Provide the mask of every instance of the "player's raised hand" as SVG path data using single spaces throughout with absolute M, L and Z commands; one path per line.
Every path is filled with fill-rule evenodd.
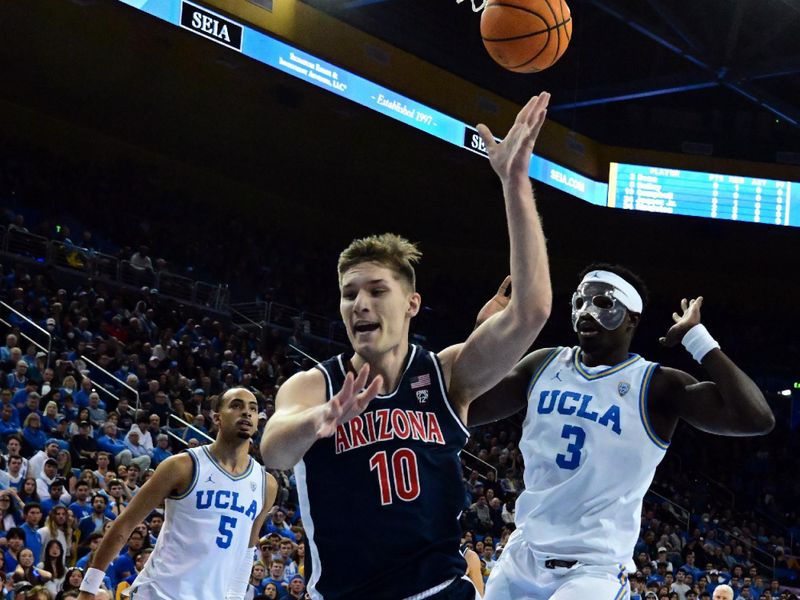
M 532 151 L 545 120 L 550 93 L 544 92 L 530 99 L 518 114 L 514 124 L 502 142 L 496 142 L 489 128 L 483 124 L 478 124 L 477 129 L 486 147 L 492 167 L 504 183 L 523 176 L 527 180 Z
M 510 300 L 510 293 L 509 289 L 511 285 L 511 275 L 505 277 L 497 292 L 482 308 L 479 312 L 476 321 L 478 326 L 495 314 L 500 312 L 506 308 Z
M 700 323 L 700 309 L 704 298 L 700 296 L 695 299 L 687 300 L 685 297 L 681 302 L 681 310 L 683 314 L 680 315 L 675 311 L 672 316 L 674 323 L 665 336 L 659 339 L 660 343 L 667 347 L 672 347 L 680 343 L 684 336 L 691 328 Z
M 364 388 L 369 375 L 369 364 L 364 364 L 355 378 L 351 372 L 347 374 L 341 389 L 332 399 L 320 407 L 319 419 L 316 433 L 318 439 L 328 437 L 334 434 L 338 425 L 348 421 L 363 412 L 369 403 L 378 393 L 382 384 L 382 378 L 379 374 L 365 390 Z

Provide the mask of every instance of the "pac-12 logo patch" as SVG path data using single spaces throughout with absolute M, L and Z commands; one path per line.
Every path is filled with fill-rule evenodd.
M 422 404 L 426 403 L 428 399 L 429 395 L 429 391 L 426 389 L 421 389 L 416 391 L 416 396 L 419 403 Z
M 256 489 L 256 483 L 254 482 L 250 482 L 251 491 L 255 491 Z
M 627 394 L 631 387 L 629 383 L 625 382 L 620 382 L 618 385 L 618 391 L 621 397 Z

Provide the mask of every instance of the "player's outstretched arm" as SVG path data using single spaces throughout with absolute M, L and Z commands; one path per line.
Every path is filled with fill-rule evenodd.
M 652 394 L 655 401 L 655 410 L 662 413 L 667 411 L 706 432 L 734 436 L 749 436 L 765 434 L 774 428 L 775 418 L 762 393 L 754 381 L 720 350 L 719 346 L 700 322 L 700 310 L 703 300 L 702 296 L 690 301 L 684 298 L 681 304 L 683 314 L 673 313 L 675 323 L 660 341 L 664 345 L 669 347 L 682 343 L 693 356 L 706 370 L 712 381 L 699 383 L 693 376 L 679 370 L 663 368 L 654 376 Z
M 487 148 L 491 164 L 501 181 L 504 194 L 510 244 L 510 268 L 514 291 L 505 309 L 489 318 L 474 331 L 463 345 L 449 348 L 440 354 L 443 365 L 449 373 L 449 390 L 452 398 L 462 409 L 477 397 L 495 385 L 507 374 L 533 343 L 550 314 L 552 299 L 546 244 L 529 177 L 529 166 L 535 142 L 544 123 L 550 96 L 544 93 L 531 99 L 519 113 L 514 124 L 503 141 L 497 144 L 486 125 L 479 125 L 478 130 Z
M 159 465 L 154 474 L 134 497 L 123 512 L 119 515 L 103 538 L 92 563 L 84 578 L 78 600 L 92 600 L 109 564 L 116 558 L 135 527 L 141 522 L 172 493 L 184 493 L 192 483 L 193 467 L 191 458 L 184 453 L 169 458 Z
M 365 363 L 356 377 L 348 373 L 342 388 L 331 400 L 326 402 L 325 382 L 324 375 L 317 369 L 295 374 L 280 389 L 276 398 L 276 410 L 265 427 L 260 446 L 265 466 L 276 469 L 289 469 L 295 466 L 316 440 L 333 435 L 338 425 L 351 419 L 362 412 L 380 389 L 382 378 L 378 375 L 368 387 L 369 365 Z

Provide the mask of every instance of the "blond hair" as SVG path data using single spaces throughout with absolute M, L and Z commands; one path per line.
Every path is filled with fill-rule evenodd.
M 422 255 L 416 244 L 398 235 L 390 233 L 384 233 L 354 240 L 339 256 L 337 267 L 340 287 L 342 282 L 343 275 L 351 268 L 359 264 L 367 262 L 374 262 L 393 270 L 398 276 L 408 282 L 412 290 L 416 290 L 416 278 L 413 263 L 418 263 Z

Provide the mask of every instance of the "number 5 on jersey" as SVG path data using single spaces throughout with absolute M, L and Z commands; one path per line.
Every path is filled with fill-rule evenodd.
M 377 470 L 382 505 L 388 505 L 393 503 L 393 495 L 403 501 L 408 502 L 415 500 L 420 495 L 420 486 L 416 454 L 408 448 L 400 448 L 392 454 L 390 466 L 386 451 L 378 451 L 369 459 L 370 471 Z

